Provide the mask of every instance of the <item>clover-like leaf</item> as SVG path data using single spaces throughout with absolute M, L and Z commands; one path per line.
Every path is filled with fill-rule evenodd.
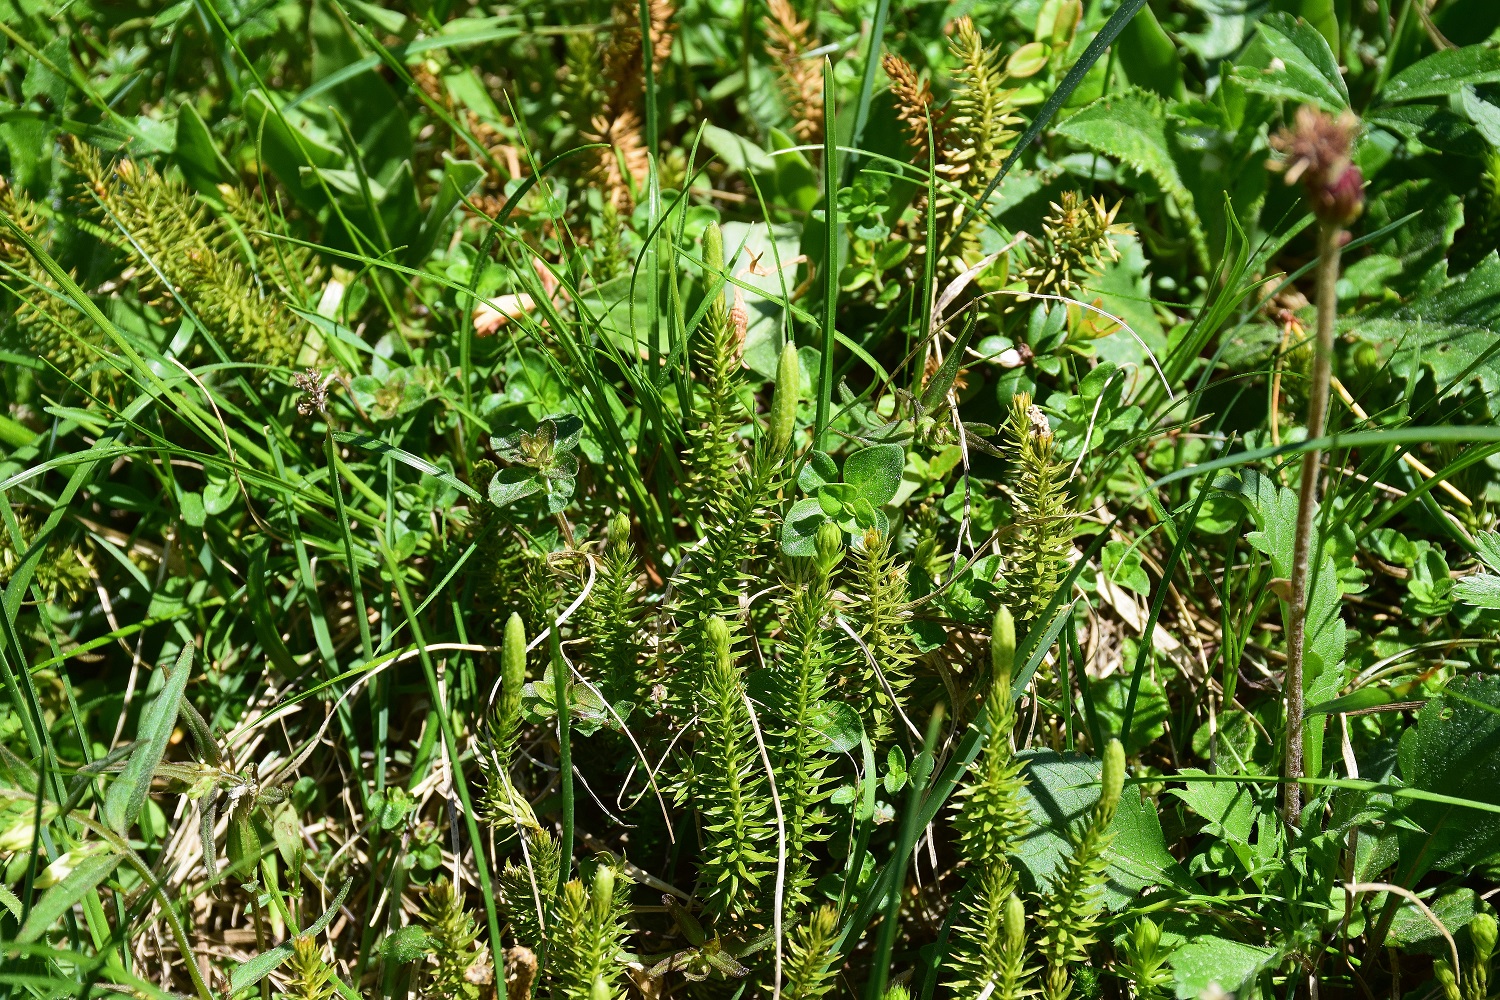
M 838 468 L 832 457 L 826 453 L 814 450 L 798 475 L 798 485 L 805 493 L 814 493 L 818 488 L 839 482 Z
M 575 490 L 576 481 L 572 476 L 562 475 L 549 475 L 547 479 L 547 506 L 549 514 L 556 514 L 562 511 L 567 505 Z
M 783 553 L 793 556 L 812 556 L 816 550 L 816 536 L 818 529 L 829 517 L 824 512 L 817 497 L 809 497 L 798 501 L 793 505 L 783 522 L 780 542 Z
M 895 495 L 899 487 L 904 466 L 904 452 L 900 445 L 892 444 L 883 444 L 866 448 L 852 454 L 846 459 L 844 467 L 844 482 L 854 487 L 871 506 L 879 507 L 889 502 Z
M 843 523 L 846 530 L 852 533 L 861 532 L 876 525 L 876 510 L 865 497 L 862 496 L 845 505 L 845 511 L 846 519 Z
M 560 455 L 570 452 L 577 447 L 583 430 L 583 422 L 578 416 L 566 413 L 549 415 L 541 422 L 551 424 L 553 431 L 553 449 L 555 454 Z
M 499 471 L 491 480 L 488 489 L 490 502 L 500 507 L 505 507 L 523 498 L 539 491 L 543 488 L 538 477 L 525 468 L 512 468 Z

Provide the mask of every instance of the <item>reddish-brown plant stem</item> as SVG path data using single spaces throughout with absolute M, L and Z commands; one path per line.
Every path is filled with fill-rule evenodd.
M 1315 522 L 1322 450 L 1314 448 L 1303 453 L 1289 602 L 1287 665 L 1284 684 L 1286 705 L 1285 752 L 1284 820 L 1290 826 L 1296 826 L 1302 803 L 1299 779 L 1303 777 L 1304 675 L 1309 569 L 1316 534 Z M 1340 262 L 1341 227 L 1335 221 L 1321 220 L 1318 224 L 1318 261 L 1316 273 L 1316 338 L 1309 392 L 1306 432 L 1308 441 L 1324 435 L 1329 397 L 1335 319 L 1337 307 L 1336 288 Z

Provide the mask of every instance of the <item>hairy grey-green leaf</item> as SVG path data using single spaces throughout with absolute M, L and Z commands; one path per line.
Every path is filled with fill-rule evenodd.
M 106 821 L 111 828 L 122 834 L 126 834 L 144 805 L 156 767 L 161 760 L 178 717 L 178 703 L 184 691 L 191 668 L 194 649 L 191 644 L 183 648 L 157 696 L 142 714 L 137 735 L 139 745 L 132 753 L 122 774 L 109 788 L 106 794 L 104 808 Z
M 49 927 L 110 875 L 123 859 L 122 855 L 110 850 L 103 853 L 93 854 L 83 859 L 60 881 L 46 890 L 27 916 L 26 921 L 17 933 L 16 940 L 22 944 L 38 940 Z

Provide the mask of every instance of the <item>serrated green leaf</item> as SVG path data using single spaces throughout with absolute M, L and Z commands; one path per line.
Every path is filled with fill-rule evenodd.
M 1034 826 L 1016 850 L 1016 861 L 1028 889 L 1049 885 L 1070 847 L 1067 833 L 1073 824 L 1086 818 L 1098 799 L 1101 768 L 1099 759 L 1077 754 L 1064 755 L 1048 750 L 1019 753 L 1028 783 L 1023 795 Z M 1105 853 L 1109 863 L 1102 897 L 1112 912 L 1131 904 L 1148 886 L 1171 886 L 1198 892 L 1195 881 L 1166 850 L 1164 837 L 1154 804 L 1136 789 L 1127 786 L 1110 829 L 1113 838 Z
M 1373 343 L 1393 378 L 1411 382 L 1427 371 L 1441 389 L 1462 377 L 1466 383 L 1478 383 L 1487 401 L 1500 398 L 1500 351 L 1495 350 L 1494 328 L 1500 323 L 1500 257 L 1493 253 L 1466 274 L 1399 307 L 1374 309 L 1340 323 L 1343 330 Z
M 1325 541 L 1316 548 L 1308 582 L 1308 604 L 1305 623 L 1304 693 L 1308 703 L 1318 704 L 1335 698 L 1345 679 L 1346 628 L 1340 614 L 1341 592 L 1331 544 Z M 1238 479 L 1226 475 L 1215 482 L 1214 487 L 1237 497 L 1244 505 L 1257 530 L 1246 536 L 1253 547 L 1270 557 L 1274 578 L 1291 579 L 1298 503 L 1297 493 L 1250 469 Z M 1305 773 L 1315 776 L 1322 774 L 1322 736 L 1325 718 L 1316 715 L 1305 723 Z M 1291 613 L 1286 602 L 1279 600 L 1284 624 Z
M 1446 940 L 1423 911 L 1409 900 L 1403 899 L 1392 923 L 1385 942 L 1390 946 L 1413 952 L 1448 956 L 1448 947 Z M 1427 900 L 1427 907 L 1451 935 L 1458 936 L 1477 914 L 1489 911 L 1489 906 L 1471 889 L 1459 886 L 1446 888 Z
M 1474 539 L 1478 554 L 1485 566 L 1493 572 L 1500 573 L 1500 531 L 1483 531 L 1475 534 Z
M 1382 103 L 1391 103 L 1433 97 L 1445 98 L 1458 92 L 1462 86 L 1500 81 L 1500 51 L 1479 44 L 1460 48 L 1440 50 L 1399 72 L 1388 81 L 1377 96 Z
M 1231 993 L 1237 993 L 1253 980 L 1261 971 L 1274 963 L 1278 952 L 1272 947 L 1245 943 L 1212 935 L 1196 935 L 1172 953 L 1169 962 L 1175 977 L 1176 997 L 1181 998 L 1197 998 L 1212 987 Z
M 1429 700 L 1400 741 L 1398 760 L 1400 776 L 1408 786 L 1457 798 L 1500 805 L 1500 677 L 1458 677 L 1440 695 Z M 1402 812 L 1412 827 L 1401 831 L 1399 876 L 1408 885 L 1433 870 L 1461 873 L 1500 858 L 1500 815 L 1451 804 L 1405 799 Z
M 122 774 L 110 786 L 105 796 L 104 812 L 106 821 L 111 828 L 123 835 L 127 834 L 145 802 L 156 767 L 161 761 L 178 716 L 178 706 L 191 671 L 194 649 L 193 645 L 185 645 L 157 696 L 142 714 L 137 735 L 139 745 L 132 753 Z
M 1150 176 L 1173 200 L 1187 224 L 1200 261 L 1208 261 L 1208 251 L 1202 223 L 1193 197 L 1183 183 L 1168 141 L 1167 104 L 1154 94 L 1134 90 L 1124 94 L 1107 96 L 1093 103 L 1057 126 L 1057 133 L 1099 153 L 1119 161 L 1132 169 Z
M 1317 105 L 1329 111 L 1337 112 L 1349 107 L 1349 95 L 1338 67 L 1338 62 L 1327 41 L 1319 31 L 1308 23 L 1285 12 L 1274 12 L 1260 19 L 1258 38 L 1236 69 L 1236 76 L 1247 89 L 1277 99 Z

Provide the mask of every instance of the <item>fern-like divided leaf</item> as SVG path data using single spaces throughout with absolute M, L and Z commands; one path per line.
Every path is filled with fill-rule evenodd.
M 738 433 L 746 413 L 741 397 L 745 387 L 740 372 L 744 346 L 744 332 L 724 298 L 724 254 L 722 233 L 716 224 L 706 228 L 703 243 L 704 274 L 709 304 L 695 351 L 695 379 L 698 385 L 693 404 L 699 424 L 690 430 L 689 477 L 685 491 L 694 515 L 723 502 L 730 494 L 740 453 Z
M 339 994 L 334 981 L 334 973 L 323 957 L 321 949 L 312 935 L 302 935 L 292 940 L 292 953 L 287 962 L 287 989 L 278 995 L 283 1000 L 331 1000 Z
M 790 1000 L 821 1000 L 833 990 L 837 970 L 834 961 L 837 951 L 837 912 L 835 907 L 824 905 L 810 915 L 805 922 L 793 930 L 790 936 L 783 996 Z
M 691 753 L 690 778 L 679 787 L 680 799 L 694 803 L 701 818 L 703 844 L 699 877 L 705 911 L 718 920 L 738 922 L 762 906 L 757 895 L 775 863 L 775 830 L 767 781 L 745 698 L 742 677 L 730 650 L 729 628 L 721 618 L 707 621 L 704 631 L 711 659 L 705 670 L 705 703 L 700 719 L 701 736 Z
M 955 997 L 972 1000 L 987 996 L 1000 1000 L 1020 1000 L 1031 992 L 1025 987 L 1034 970 L 1026 966 L 1025 908 L 1015 892 L 1014 879 L 1002 861 L 983 868 L 973 885 L 973 897 L 963 907 L 955 929 L 956 947 L 948 963 L 950 968 L 948 984 Z
M 428 990 L 432 995 L 477 1000 L 485 975 L 493 977 L 493 968 L 482 968 L 489 960 L 487 950 L 478 940 L 480 928 L 473 916 L 464 908 L 462 899 L 448 880 L 444 879 L 435 884 L 423 901 L 421 919 L 428 934 L 434 966 L 431 971 Z
M 1037 914 L 1041 930 L 1037 951 L 1048 964 L 1043 993 L 1048 1000 L 1065 1000 L 1071 993 L 1072 969 L 1087 962 L 1089 947 L 1095 943 L 1103 903 L 1099 891 L 1104 882 L 1107 865 L 1106 850 L 1112 838 L 1109 828 L 1119 803 L 1124 777 L 1124 750 L 1118 740 L 1113 740 L 1105 747 L 1101 780 L 1101 795 L 1091 814 L 1070 833 L 1071 849 L 1060 868 L 1050 892 L 1042 896 Z
M 581 880 L 571 880 L 564 888 L 557 910 L 557 919 L 548 954 L 547 974 L 554 987 L 554 995 L 573 1000 L 607 1000 L 625 995 L 619 985 L 625 972 L 621 954 L 629 929 L 626 920 L 629 909 L 623 896 L 629 878 L 615 869 L 612 861 L 601 859 L 588 889 Z
M 880 742 L 891 734 L 899 707 L 897 701 L 912 681 L 912 668 L 919 655 L 904 610 L 909 597 L 906 567 L 898 563 L 888 534 L 873 530 L 865 532 L 860 546 L 853 551 L 852 584 L 857 596 L 849 615 L 865 648 L 850 656 L 850 688 L 847 693 L 865 717 L 867 728 L 873 741 Z
M 93 327 L 68 300 L 54 280 L 32 256 L 24 244 L 13 237 L 8 229 L 0 224 L 0 282 L 19 302 L 11 312 L 11 321 L 0 329 L 0 346 L 23 356 L 40 358 L 72 378 L 95 359 L 104 342 L 103 332 Z M 0 178 L 0 212 L 36 243 L 46 244 L 47 228 L 44 218 L 35 203 Z
M 612 704 L 624 699 L 640 704 L 647 686 L 647 677 L 639 668 L 639 653 L 644 622 L 644 609 L 637 599 L 636 584 L 640 568 L 631 536 L 631 526 L 628 518 L 621 514 L 611 519 L 598 563 L 597 579 L 580 612 L 578 632 L 587 642 L 588 657 L 603 696 Z
M 96 203 L 105 233 L 113 236 L 122 250 L 138 261 L 144 288 L 153 288 L 164 303 L 184 305 L 231 360 L 282 367 L 294 363 L 301 344 L 299 322 L 281 300 L 281 293 L 259 280 L 260 258 L 243 259 L 233 236 L 181 182 L 160 175 L 153 166 L 124 159 L 108 168 L 92 148 L 80 146 L 75 161 Z M 287 267 L 279 260 L 275 272 L 285 280 Z
M 1045 414 L 1032 404 L 1029 393 L 1014 396 L 1007 430 L 1014 458 L 1015 527 L 1004 547 L 1006 566 L 1005 603 L 1015 611 L 1017 622 L 1025 629 L 1033 625 L 1055 593 L 1062 568 L 1066 565 L 1076 514 L 1072 511 L 1066 489 L 1067 467 L 1057 459 L 1053 435 Z
M 830 632 L 834 610 L 830 598 L 831 579 L 843 556 L 842 533 L 836 525 L 826 521 L 818 532 L 816 556 L 798 561 L 785 585 L 791 596 L 783 604 L 785 625 L 766 703 L 778 720 L 771 728 L 769 742 L 786 825 L 786 850 L 789 868 L 786 881 L 786 904 L 792 910 L 808 903 L 811 883 L 812 846 L 829 838 L 829 817 L 825 806 L 831 791 L 827 770 L 833 763 L 823 731 L 831 678 L 846 656 L 840 654 L 847 645 Z
M 526 848 L 520 860 L 507 863 L 494 880 L 500 909 L 508 919 L 512 936 L 517 943 L 534 951 L 540 950 L 547 939 L 545 931 L 553 925 L 557 900 L 557 886 L 562 862 L 560 845 L 550 833 L 541 828 L 526 833 Z

